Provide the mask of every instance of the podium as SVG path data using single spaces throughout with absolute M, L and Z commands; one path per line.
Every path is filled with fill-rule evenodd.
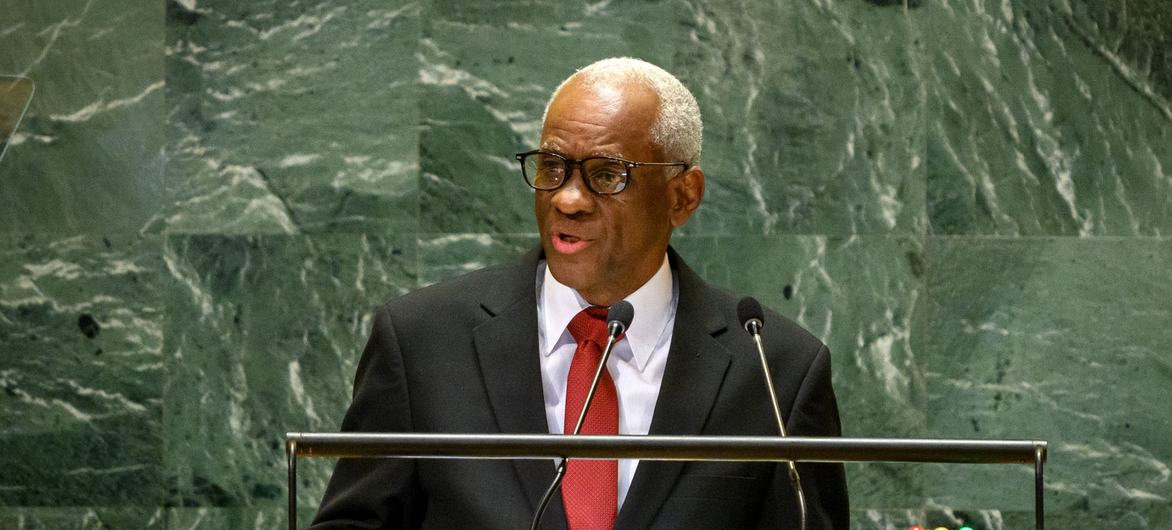
M 473 458 L 496 459 L 551 459 L 560 458 L 710 461 L 883 462 L 997 464 L 1033 465 L 1035 481 L 1035 529 L 1044 529 L 1044 467 L 1048 442 L 1020 440 L 842 438 L 734 436 L 582 435 L 578 436 L 523 434 L 459 434 L 307 433 L 289 432 L 287 436 L 289 529 L 297 530 L 296 487 L 297 459 L 303 457 L 366 458 Z

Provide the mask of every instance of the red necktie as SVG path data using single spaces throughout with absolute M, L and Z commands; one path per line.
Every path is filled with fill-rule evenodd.
M 569 460 L 562 488 L 563 500 L 570 530 L 612 529 L 617 516 L 617 460 L 578 460 Z M 583 310 L 574 317 L 567 327 L 578 345 L 569 371 L 563 433 L 572 434 L 607 341 L 606 308 L 594 306 Z M 618 434 L 618 404 L 616 388 L 608 370 L 604 369 L 580 434 Z

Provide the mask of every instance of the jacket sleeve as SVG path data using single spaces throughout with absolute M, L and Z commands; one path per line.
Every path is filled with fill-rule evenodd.
M 835 395 L 831 383 L 830 352 L 823 344 L 810 365 L 786 419 L 787 433 L 792 436 L 833 437 L 841 436 L 841 424 Z M 799 463 L 797 466 L 807 505 L 808 529 L 849 529 L 849 504 L 844 467 L 841 463 Z M 799 519 L 797 500 L 790 484 L 787 464 L 778 464 L 758 521 L 758 528 L 780 528 L 797 527 Z
M 339 459 L 311 528 L 316 529 L 359 528 L 414 528 L 420 525 L 424 503 L 419 490 L 414 460 L 388 458 L 384 459 Z M 372 331 L 357 369 L 352 401 L 343 419 L 341 432 L 412 432 L 412 423 L 406 373 L 400 348 L 389 311 L 384 305 L 376 314 Z

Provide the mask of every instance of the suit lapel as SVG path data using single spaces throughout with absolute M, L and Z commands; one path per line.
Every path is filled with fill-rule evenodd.
M 717 309 L 706 305 L 708 287 L 687 267 L 673 250 L 669 249 L 669 255 L 676 269 L 679 282 L 679 298 L 669 355 L 650 427 L 650 435 L 697 435 L 701 433 L 723 383 L 731 355 L 713 336 L 726 330 L 727 325 Z M 616 522 L 616 528 L 648 528 L 670 493 L 685 463 L 668 461 L 641 461 Z
M 523 433 L 548 434 L 538 354 L 537 319 L 535 279 L 538 251 L 526 255 L 503 283 L 490 287 L 482 300 L 482 306 L 490 318 L 474 329 L 474 341 L 489 401 L 501 433 Z M 554 466 L 550 461 L 514 459 L 513 465 L 533 511 L 554 475 Z M 561 501 L 552 503 L 543 519 L 545 528 L 565 528 L 565 519 Z

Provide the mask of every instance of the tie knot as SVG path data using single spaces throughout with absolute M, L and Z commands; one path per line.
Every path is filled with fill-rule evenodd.
M 567 328 L 577 343 L 592 341 L 601 346 L 605 344 L 608 334 L 606 322 L 607 308 L 599 306 L 591 306 L 582 310 L 572 319 Z

